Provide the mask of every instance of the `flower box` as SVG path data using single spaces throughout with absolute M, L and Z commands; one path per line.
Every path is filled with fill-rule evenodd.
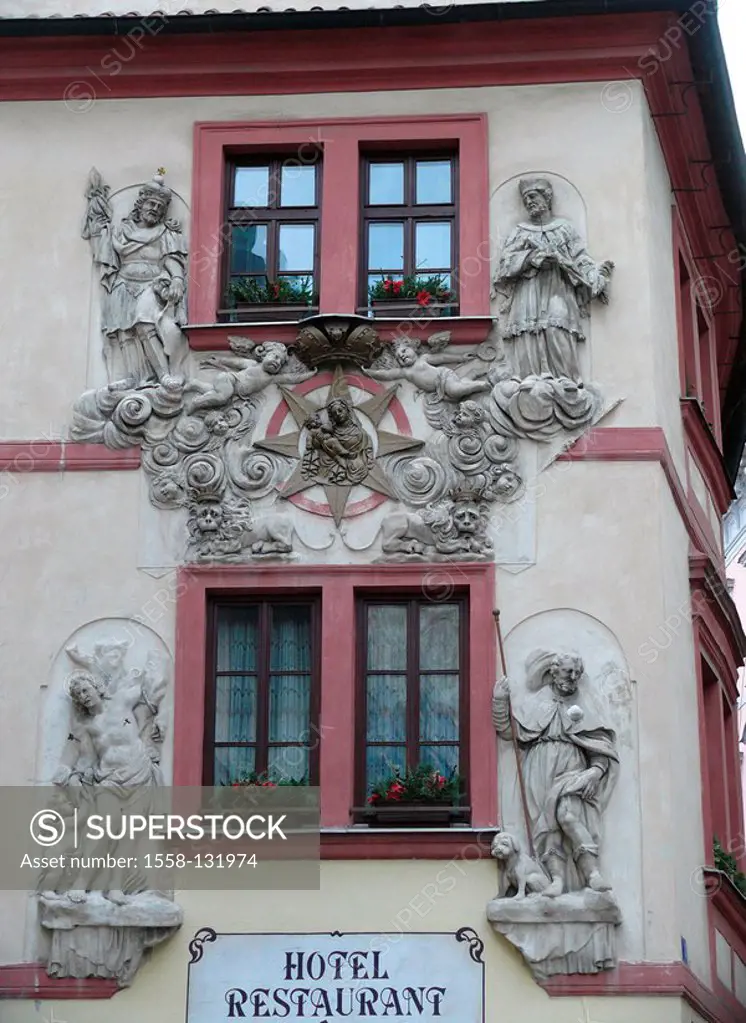
M 398 301 L 380 300 L 373 299 L 370 304 L 374 314 L 382 317 L 408 319 L 429 319 L 444 316 L 453 316 L 458 315 L 458 306 L 453 303 L 442 303 L 434 302 L 423 305 L 411 300 Z
M 455 823 L 467 823 L 469 818 L 469 808 L 450 804 L 424 803 L 401 804 L 370 806 L 366 807 L 359 812 L 359 819 L 370 827 L 388 828 L 395 827 L 408 827 L 425 828 L 448 827 Z
M 301 304 L 284 304 L 274 303 L 258 304 L 240 303 L 229 309 L 220 309 L 219 314 L 220 322 L 250 322 L 269 321 L 273 322 L 286 321 L 298 321 L 318 314 L 318 307 Z

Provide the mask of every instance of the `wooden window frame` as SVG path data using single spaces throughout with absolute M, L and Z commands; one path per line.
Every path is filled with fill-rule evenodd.
M 313 278 L 315 296 L 320 292 L 322 199 L 323 191 L 323 162 L 321 149 L 317 149 L 312 158 L 303 159 L 302 166 L 315 166 L 315 203 L 311 206 L 280 206 L 282 171 L 288 160 L 298 160 L 293 152 L 254 152 L 248 155 L 237 153 L 226 153 L 225 168 L 226 179 L 224 191 L 223 230 L 226 240 L 221 253 L 221 307 L 218 311 L 219 317 L 228 319 L 235 315 L 235 310 L 226 306 L 229 287 L 232 277 L 264 277 L 269 285 L 284 276 L 305 276 L 301 271 L 283 274 L 279 267 L 279 233 L 281 224 L 314 225 L 314 245 L 313 268 L 306 273 Z M 267 245 L 266 270 L 262 273 L 231 274 L 232 244 L 232 227 L 267 224 Z M 242 167 L 268 167 L 268 206 L 235 206 L 231 204 L 235 193 L 236 171 Z M 292 307 L 278 305 L 278 311 L 289 311 L 292 318 L 292 308 L 308 313 L 317 311 L 318 305 L 306 306 L 298 304 Z M 259 311 L 259 318 L 273 318 Z
M 406 662 L 407 718 L 405 743 L 377 743 L 373 745 L 405 745 L 407 768 L 415 768 L 419 762 L 419 753 L 415 758 L 414 753 L 421 745 L 419 734 L 419 680 L 422 673 L 419 666 L 419 607 L 433 603 L 421 592 L 405 592 L 393 590 L 387 592 L 357 593 L 355 610 L 356 634 L 355 792 L 356 801 L 355 819 L 362 818 L 367 795 L 366 774 L 367 730 L 367 639 L 368 633 L 366 609 L 371 606 L 407 606 L 407 643 Z M 470 630 L 469 595 L 461 590 L 442 603 L 459 604 L 459 762 L 458 771 L 463 783 L 461 795 L 463 804 L 469 804 L 469 648 L 468 639 Z M 463 805 L 455 816 L 461 820 L 468 817 L 469 805 Z M 425 674 L 453 673 L 429 671 Z M 443 745 L 455 745 L 444 741 Z M 437 745 L 433 742 L 424 745 Z
M 438 150 L 408 148 L 394 151 L 361 151 L 359 257 L 360 275 L 358 312 L 366 313 L 370 306 L 368 295 L 368 277 L 376 271 L 368 267 L 369 245 L 369 225 L 373 222 L 404 223 L 404 264 L 402 272 L 382 267 L 383 274 L 432 276 L 446 274 L 450 276 L 453 299 L 449 304 L 458 313 L 459 275 L 459 148 Z M 451 225 L 451 246 L 450 267 L 446 269 L 424 268 L 419 272 L 415 265 L 416 243 L 416 222 L 429 221 L 448 221 Z M 426 161 L 447 160 L 451 161 L 451 202 L 438 204 L 417 204 L 416 199 L 416 163 Z M 372 165 L 395 162 L 403 164 L 403 203 L 387 205 L 370 203 L 370 169 Z
M 312 739 L 319 731 L 320 697 L 320 603 L 317 595 L 276 595 L 263 593 L 237 596 L 216 596 L 210 598 L 207 613 L 205 704 L 202 768 L 202 783 L 207 786 L 214 785 L 214 760 L 216 747 L 254 747 L 256 751 L 254 771 L 261 775 L 267 772 L 269 748 L 277 746 L 307 746 L 309 750 L 308 785 L 318 785 L 319 773 L 319 742 Z M 270 643 L 271 609 L 280 606 L 302 606 L 310 608 L 311 676 L 307 743 L 295 742 L 270 742 L 268 733 L 269 719 L 269 682 L 272 674 L 279 674 L 270 670 Z M 218 675 L 240 675 L 255 674 L 257 679 L 256 713 L 257 717 L 256 741 L 215 743 L 215 717 Z M 218 615 L 221 609 L 259 607 L 258 631 L 259 641 L 256 672 L 217 672 L 217 655 Z M 283 675 L 301 673 L 284 671 Z

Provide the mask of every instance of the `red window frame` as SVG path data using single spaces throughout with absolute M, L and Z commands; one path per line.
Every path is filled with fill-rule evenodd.
M 322 825 L 328 828 L 348 828 L 354 803 L 355 729 L 355 612 L 357 596 L 368 593 L 391 595 L 420 591 L 437 601 L 457 589 L 468 595 L 470 614 L 468 641 L 469 675 L 468 740 L 471 818 L 472 828 L 494 829 L 497 819 L 496 741 L 488 709 L 496 668 L 493 610 L 495 595 L 495 566 L 490 563 L 467 563 L 440 567 L 412 565 L 340 566 L 306 566 L 296 570 L 289 566 L 235 567 L 192 566 L 180 569 L 177 585 L 173 784 L 199 786 L 202 782 L 202 753 L 204 745 L 207 679 L 210 663 L 207 639 L 210 600 L 253 595 L 318 596 L 320 611 L 319 775 Z
M 292 147 L 300 158 L 322 149 L 323 168 L 321 203 L 324 218 L 320 244 L 320 313 L 353 313 L 358 306 L 361 154 L 378 148 L 450 150 L 459 153 L 458 201 L 460 210 L 458 240 L 459 311 L 461 317 L 488 318 L 490 311 L 489 172 L 486 114 L 465 114 L 440 117 L 405 117 L 284 122 L 196 123 L 193 174 L 189 307 L 190 327 L 200 337 L 193 347 L 208 348 L 224 342 L 223 334 L 215 331 L 220 300 L 227 159 L 232 155 L 245 157 Z M 471 323 L 473 337 L 464 340 L 484 340 L 484 323 Z

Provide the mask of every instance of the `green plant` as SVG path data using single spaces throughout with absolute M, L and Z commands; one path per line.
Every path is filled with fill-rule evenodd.
M 300 787 L 309 785 L 306 777 L 300 779 L 292 778 L 281 778 L 277 780 L 270 780 L 267 774 L 254 771 L 245 777 L 229 784 L 233 787 L 247 787 L 252 786 L 256 787 L 269 788 L 285 786 Z
M 746 875 L 738 869 L 737 861 L 733 855 L 725 851 L 717 838 L 714 838 L 714 857 L 715 867 L 727 876 L 732 882 L 742 895 L 746 896 Z
M 368 803 L 374 806 L 405 804 L 441 804 L 452 805 L 458 801 L 461 785 L 460 777 L 453 771 L 446 775 L 441 774 L 429 764 L 421 764 L 416 768 L 407 770 L 402 773 L 398 768 L 389 776 L 378 781 L 373 787 Z
M 427 306 L 433 302 L 444 303 L 453 300 L 453 292 L 448 288 L 442 275 L 423 276 L 418 274 L 407 275 L 400 280 L 381 275 L 381 280 L 369 286 L 369 300 L 374 301 L 402 301 L 415 300 L 419 306 Z
M 292 281 L 285 279 L 269 282 L 263 278 L 245 277 L 231 282 L 228 289 L 228 297 L 230 304 L 297 304 L 312 305 L 314 301 L 312 278 L 308 277 Z

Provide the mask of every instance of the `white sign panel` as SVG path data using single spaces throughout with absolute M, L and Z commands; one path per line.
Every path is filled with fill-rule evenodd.
M 255 934 L 218 934 L 208 927 L 198 932 L 191 943 L 187 1003 L 187 1023 L 218 1023 L 223 1020 L 310 1020 L 319 1023 L 335 1023 L 340 1020 L 370 1022 L 371 1018 L 436 1021 L 443 1023 L 483 1023 L 484 984 L 482 955 L 483 943 L 474 930 L 465 927 L 455 933 Z

